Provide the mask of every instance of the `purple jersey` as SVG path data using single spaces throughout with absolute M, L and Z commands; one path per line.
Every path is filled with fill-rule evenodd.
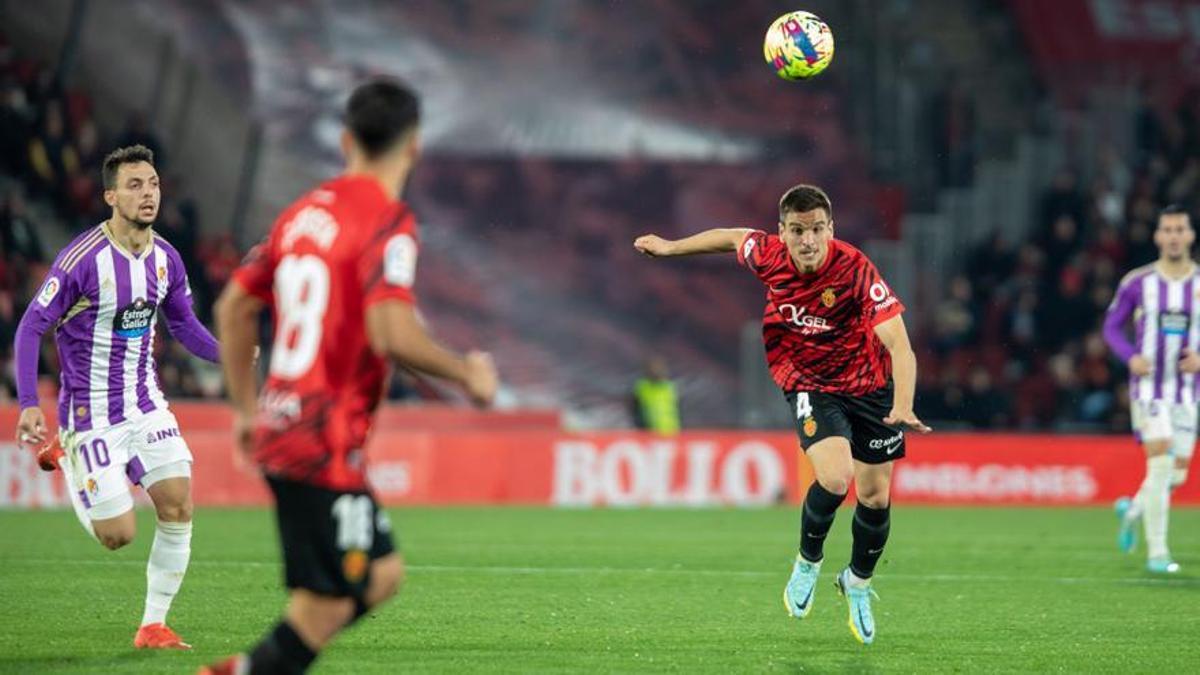
M 155 234 L 149 247 L 136 257 L 116 244 L 103 223 L 79 236 L 59 254 L 41 288 L 23 316 L 17 339 L 18 386 L 22 409 L 36 404 L 36 347 L 41 335 L 53 325 L 61 369 L 59 423 L 74 431 L 98 430 L 168 407 L 159 384 L 152 351 L 156 330 L 156 315 L 161 309 L 171 330 L 194 354 L 216 361 L 216 342 L 195 318 L 185 268 L 177 250 Z
M 1130 375 L 1130 399 L 1137 401 L 1161 401 L 1169 403 L 1194 404 L 1197 398 L 1197 374 L 1181 372 L 1178 363 L 1185 348 L 1195 351 L 1200 349 L 1200 272 L 1193 264 L 1192 271 L 1183 278 L 1173 280 L 1165 277 L 1154 264 L 1134 269 L 1123 279 L 1107 312 L 1104 327 L 1105 339 L 1118 357 L 1126 362 L 1139 353 L 1151 363 L 1152 373 L 1142 377 Z M 1133 318 L 1134 339 L 1131 343 L 1126 334 L 1126 324 Z

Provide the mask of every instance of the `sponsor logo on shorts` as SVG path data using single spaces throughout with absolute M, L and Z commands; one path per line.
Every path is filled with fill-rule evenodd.
M 342 561 L 343 573 L 346 580 L 352 583 L 358 583 L 365 577 L 368 566 L 368 559 L 365 551 L 356 548 L 345 553 Z
M 149 445 L 170 438 L 176 438 L 181 436 L 180 430 L 176 427 L 172 427 L 174 428 L 162 429 L 155 431 L 149 432 L 146 437 L 146 443 Z
M 805 419 L 802 426 L 804 434 L 810 438 L 816 434 L 818 427 L 816 420 L 810 416 Z
M 868 444 L 869 448 L 873 450 L 883 449 L 887 448 L 887 454 L 892 454 L 896 449 L 897 444 L 903 439 L 903 432 L 901 431 L 890 437 L 879 439 L 873 439 Z

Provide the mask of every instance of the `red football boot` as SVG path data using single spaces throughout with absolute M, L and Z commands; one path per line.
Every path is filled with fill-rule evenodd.
M 191 650 L 191 646 L 183 641 L 174 631 L 162 623 L 142 625 L 137 632 L 134 639 L 134 647 L 141 649 L 170 649 Z

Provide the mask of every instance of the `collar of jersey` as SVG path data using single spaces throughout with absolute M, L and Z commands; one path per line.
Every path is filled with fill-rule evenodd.
M 154 241 L 157 235 L 151 230 L 149 244 L 145 249 L 140 256 L 134 254 L 123 247 L 116 239 L 113 235 L 107 223 L 103 221 L 101 228 L 104 234 L 108 239 L 114 249 L 124 257 L 134 262 L 144 262 L 154 247 Z

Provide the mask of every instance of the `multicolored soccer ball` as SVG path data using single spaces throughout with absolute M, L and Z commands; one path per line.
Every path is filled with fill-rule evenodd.
M 767 31 L 764 41 L 764 58 L 781 78 L 792 81 L 809 79 L 824 71 L 830 63 L 834 54 L 834 38 L 828 25 L 814 14 L 803 11 L 794 11 L 777 18 Z

